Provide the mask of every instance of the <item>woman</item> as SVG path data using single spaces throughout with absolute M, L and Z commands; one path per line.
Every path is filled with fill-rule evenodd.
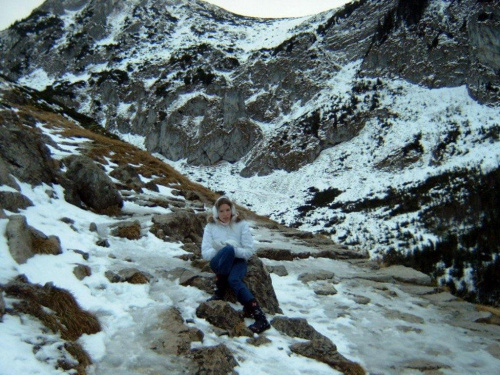
M 210 266 L 216 275 L 216 286 L 215 295 L 209 300 L 223 300 L 228 286 L 235 292 L 238 301 L 244 306 L 245 312 L 255 319 L 255 323 L 250 325 L 249 329 L 256 333 L 260 333 L 270 328 L 266 317 L 255 298 L 243 281 L 247 271 L 247 261 L 254 253 L 253 239 L 248 223 L 238 215 L 234 205 L 228 197 L 222 196 L 216 201 L 204 231 L 202 243 L 202 254 L 203 258 L 210 261 Z

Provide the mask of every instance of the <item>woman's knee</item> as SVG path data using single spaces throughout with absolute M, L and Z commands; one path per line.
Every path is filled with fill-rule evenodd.
M 226 255 L 234 257 L 235 253 L 235 250 L 233 246 L 229 244 L 226 244 L 220 251 L 224 252 Z

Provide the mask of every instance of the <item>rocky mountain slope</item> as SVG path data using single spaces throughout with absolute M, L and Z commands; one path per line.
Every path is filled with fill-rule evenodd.
M 150 152 L 159 153 L 214 190 L 233 191 L 235 186 L 260 186 L 260 191 L 239 192 L 241 203 L 252 204 L 257 212 L 308 230 L 330 234 L 335 241 L 354 246 L 388 262 L 406 263 L 425 271 L 469 299 L 498 305 L 498 281 L 495 277 L 499 267 L 498 206 L 499 75 L 498 1 L 393 0 L 389 1 L 357 0 L 338 10 L 302 19 L 266 20 L 238 17 L 203 2 L 143 0 L 136 2 L 48 0 L 29 17 L 0 34 L 2 73 L 11 79 L 41 90 L 42 94 L 92 118 L 104 128 L 118 134 L 140 136 L 141 146 Z M 213 176 L 217 174 L 219 187 L 214 185 Z M 266 204 L 258 205 L 264 195 Z M 281 171 L 289 172 L 284 179 Z
M 426 374 L 433 372 L 448 374 L 492 373 L 500 366 L 499 311 L 462 301 L 436 285 L 428 275 L 402 266 L 383 267 L 356 249 L 336 244 L 327 237 L 286 227 L 241 208 L 250 221 L 259 255 L 251 259 L 246 283 L 257 293 L 272 323 L 272 329 L 257 337 L 247 331 L 238 305 L 231 302 L 204 302 L 212 293 L 213 277 L 200 257 L 200 239 L 207 212 L 217 195 L 183 176 L 152 155 L 115 138 L 85 116 L 43 98 L 39 92 L 0 79 L 0 204 L 0 327 L 0 373 L 87 374 L 221 374 L 225 373 L 254 374 Z

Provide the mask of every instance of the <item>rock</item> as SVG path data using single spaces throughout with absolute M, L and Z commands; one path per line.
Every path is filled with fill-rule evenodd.
M 395 265 L 385 268 L 381 268 L 379 272 L 382 276 L 389 276 L 393 278 L 397 281 L 406 283 L 419 285 L 428 286 L 432 285 L 432 280 L 430 276 L 423 273 L 414 269 L 405 266 L 399 265 Z
M 3 296 L 3 291 L 0 290 L 0 322 L 4 321 L 3 320 L 3 316 L 5 315 L 5 302 Z
M 144 187 L 148 189 L 149 190 L 156 192 L 159 192 L 159 188 L 158 187 L 154 182 L 151 181 L 144 184 Z
M 22 191 L 20 187 L 15 180 L 11 175 L 6 162 L 0 157 L 0 186 L 4 185 L 9 187 L 18 192 Z
M 104 171 L 91 159 L 85 156 L 71 156 L 62 160 L 67 167 L 65 175 L 66 179 L 64 184 L 66 188 L 65 193 L 67 201 L 81 207 L 87 207 L 100 213 L 119 211 L 123 205 L 123 200 L 114 184 Z
M 210 347 L 204 347 L 193 349 L 190 351 L 189 355 L 198 366 L 197 375 L 213 375 L 232 374 L 234 367 L 238 366 L 238 364 L 231 352 L 223 343 L 219 345 Z
M 120 223 L 115 227 L 111 230 L 111 234 L 116 237 L 125 238 L 129 240 L 138 240 L 141 236 L 141 226 L 140 221 L 136 220 L 132 222 L 124 222 Z
M 58 255 L 62 253 L 62 250 L 60 240 L 57 236 L 47 236 L 43 233 L 35 229 L 36 228 L 29 227 L 31 233 L 32 239 L 33 252 L 36 254 L 41 254 Z
M 259 347 L 259 346 L 266 345 L 272 343 L 272 341 L 264 335 L 258 335 L 257 337 L 253 337 L 246 340 L 247 343 L 254 346 Z
M 254 256 L 248 260 L 248 270 L 244 280 L 246 284 L 257 300 L 264 311 L 270 314 L 282 313 L 282 312 L 273 287 L 272 280 L 263 263 L 258 257 Z
M 395 310 L 388 310 L 384 312 L 384 316 L 389 319 L 397 320 L 401 320 L 410 323 L 423 324 L 425 323 L 424 319 L 418 316 L 411 314 L 402 312 Z
M 84 260 L 88 260 L 90 257 L 89 253 L 82 251 L 83 250 L 74 249 L 73 251 L 78 254 L 81 255 Z
M 188 354 L 192 342 L 199 342 L 203 341 L 204 333 L 198 329 L 190 327 L 185 324 L 180 311 L 176 308 L 172 307 L 159 314 L 159 322 L 157 327 L 160 332 L 160 337 L 154 340 L 152 344 L 152 349 L 156 352 L 162 354 L 177 355 Z
M 301 281 L 306 284 L 310 282 L 329 280 L 333 281 L 335 277 L 334 273 L 329 271 L 326 271 L 322 270 L 324 271 L 319 271 L 312 273 L 304 273 L 300 275 L 299 274 L 298 280 Z
M 28 207 L 33 206 L 33 202 L 28 198 L 20 193 L 16 192 L 4 191 L 0 191 L 0 207 L 12 212 L 18 213 L 20 209 L 25 209 Z
M 3 176 L 2 183 L 12 187 L 17 190 L 20 189 L 8 174 L 3 174 L 7 171 L 21 181 L 36 185 L 44 183 L 50 184 L 56 182 L 58 165 L 51 157 L 50 152 L 46 144 L 40 131 L 34 127 L 15 125 L 20 119 L 12 119 L 9 122 L 3 115 L 0 119 L 0 125 L 2 129 L 0 133 L 0 170 Z
M 328 364 L 332 368 L 337 370 L 346 375 L 364 375 L 365 373 L 364 369 L 358 364 L 347 359 L 338 352 L 336 346 L 329 339 L 323 338 L 321 339 L 316 339 L 303 343 L 297 343 L 290 346 L 290 350 L 294 353 Z
M 331 284 L 322 284 L 314 288 L 314 290 L 315 294 L 325 296 L 330 295 L 334 295 L 338 293 L 337 289 Z
M 7 214 L 6 216 L 5 212 L 1 206 L 0 208 L 0 219 L 5 219 L 7 218 Z
M 124 165 L 118 167 L 111 171 L 110 176 L 111 176 L 119 180 L 130 188 L 137 191 L 141 189 L 144 185 L 141 180 L 139 175 L 134 167 L 130 165 Z
M 82 280 L 86 277 L 91 276 L 92 272 L 91 273 L 91 269 L 89 266 L 80 264 L 78 264 L 74 267 L 73 271 L 74 275 L 80 280 Z
M 271 273 L 273 273 L 279 276 L 283 277 L 288 275 L 288 272 L 285 266 L 281 265 L 277 265 L 279 266 L 266 266 L 267 270 Z
M 145 284 L 149 283 L 153 276 L 147 273 L 146 273 L 134 268 L 129 268 L 127 269 L 123 269 L 117 272 L 110 271 L 106 271 L 105 275 L 108 280 L 113 283 L 123 282 L 127 282 L 133 284 Z
M 363 296 L 355 295 L 353 295 L 353 298 L 356 303 L 359 304 L 365 305 L 371 302 L 371 299 L 367 297 Z
M 450 366 L 436 361 L 415 359 L 405 362 L 401 363 L 400 367 L 406 369 L 416 370 L 422 373 L 429 373 L 432 371 L 438 371 L 442 369 L 450 369 Z
M 152 220 L 153 224 L 150 230 L 155 235 L 160 238 L 157 233 L 161 230 L 165 235 L 169 236 L 171 240 L 176 241 L 188 242 L 193 242 L 201 246 L 201 241 L 203 234 L 203 229 L 206 222 L 206 215 L 198 215 L 193 212 L 194 211 L 182 210 L 170 214 L 160 215 L 155 215 Z
M 35 254 L 50 254 L 57 255 L 63 252 L 62 251 L 59 238 L 55 236 L 48 237 L 41 232 L 29 226 L 26 219 L 23 215 L 11 215 L 6 230 L 6 235 L 8 242 L 10 252 L 15 261 L 20 264 L 24 263 Z
M 292 337 L 296 337 L 308 340 L 321 340 L 323 339 L 328 340 L 327 338 L 318 332 L 308 323 L 306 319 L 302 318 L 295 318 L 283 317 L 279 316 L 272 319 L 271 324 L 274 328 L 280 332 Z
M 312 255 L 308 252 L 296 253 L 290 250 L 284 249 L 267 248 L 265 249 L 257 249 L 257 257 L 265 258 L 273 260 L 286 261 L 292 261 L 295 259 L 305 259 Z
M 110 246 L 109 241 L 106 239 L 99 239 L 96 243 L 97 246 L 109 248 Z
M 235 310 L 225 301 L 210 301 L 202 303 L 197 309 L 196 312 L 197 317 L 205 319 L 211 324 L 227 332 L 230 337 L 239 336 L 247 336 L 252 337 L 253 333 L 246 327 L 242 313 Z

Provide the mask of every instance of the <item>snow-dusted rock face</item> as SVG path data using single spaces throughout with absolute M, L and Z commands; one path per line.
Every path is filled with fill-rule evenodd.
M 0 35 L 2 72 L 12 78 L 44 90 L 46 94 L 94 118 L 104 127 L 124 133 L 135 133 L 146 137 L 145 145 L 150 152 L 158 152 L 172 160 L 186 159 L 190 164 L 211 165 L 221 161 L 235 162 L 245 157 L 246 163 L 240 172 L 244 176 L 269 174 L 276 169 L 295 170 L 315 160 L 321 151 L 355 137 L 368 120 L 378 116 L 374 99 L 361 106 L 354 91 L 346 102 L 332 92 L 333 78 L 343 65 L 356 61 L 363 61 L 355 75 L 394 76 L 431 87 L 468 86 L 470 93 L 481 102 L 497 102 L 499 78 L 496 74 L 500 61 L 498 54 L 498 6 L 492 2 L 460 1 L 354 1 L 336 12 L 332 11 L 308 18 L 293 20 L 265 20 L 240 17 L 199 1 L 171 1 L 141 0 L 132 2 L 74 1 L 48 1 L 25 20 L 17 23 Z M 302 109 L 307 103 L 310 109 L 306 113 Z

